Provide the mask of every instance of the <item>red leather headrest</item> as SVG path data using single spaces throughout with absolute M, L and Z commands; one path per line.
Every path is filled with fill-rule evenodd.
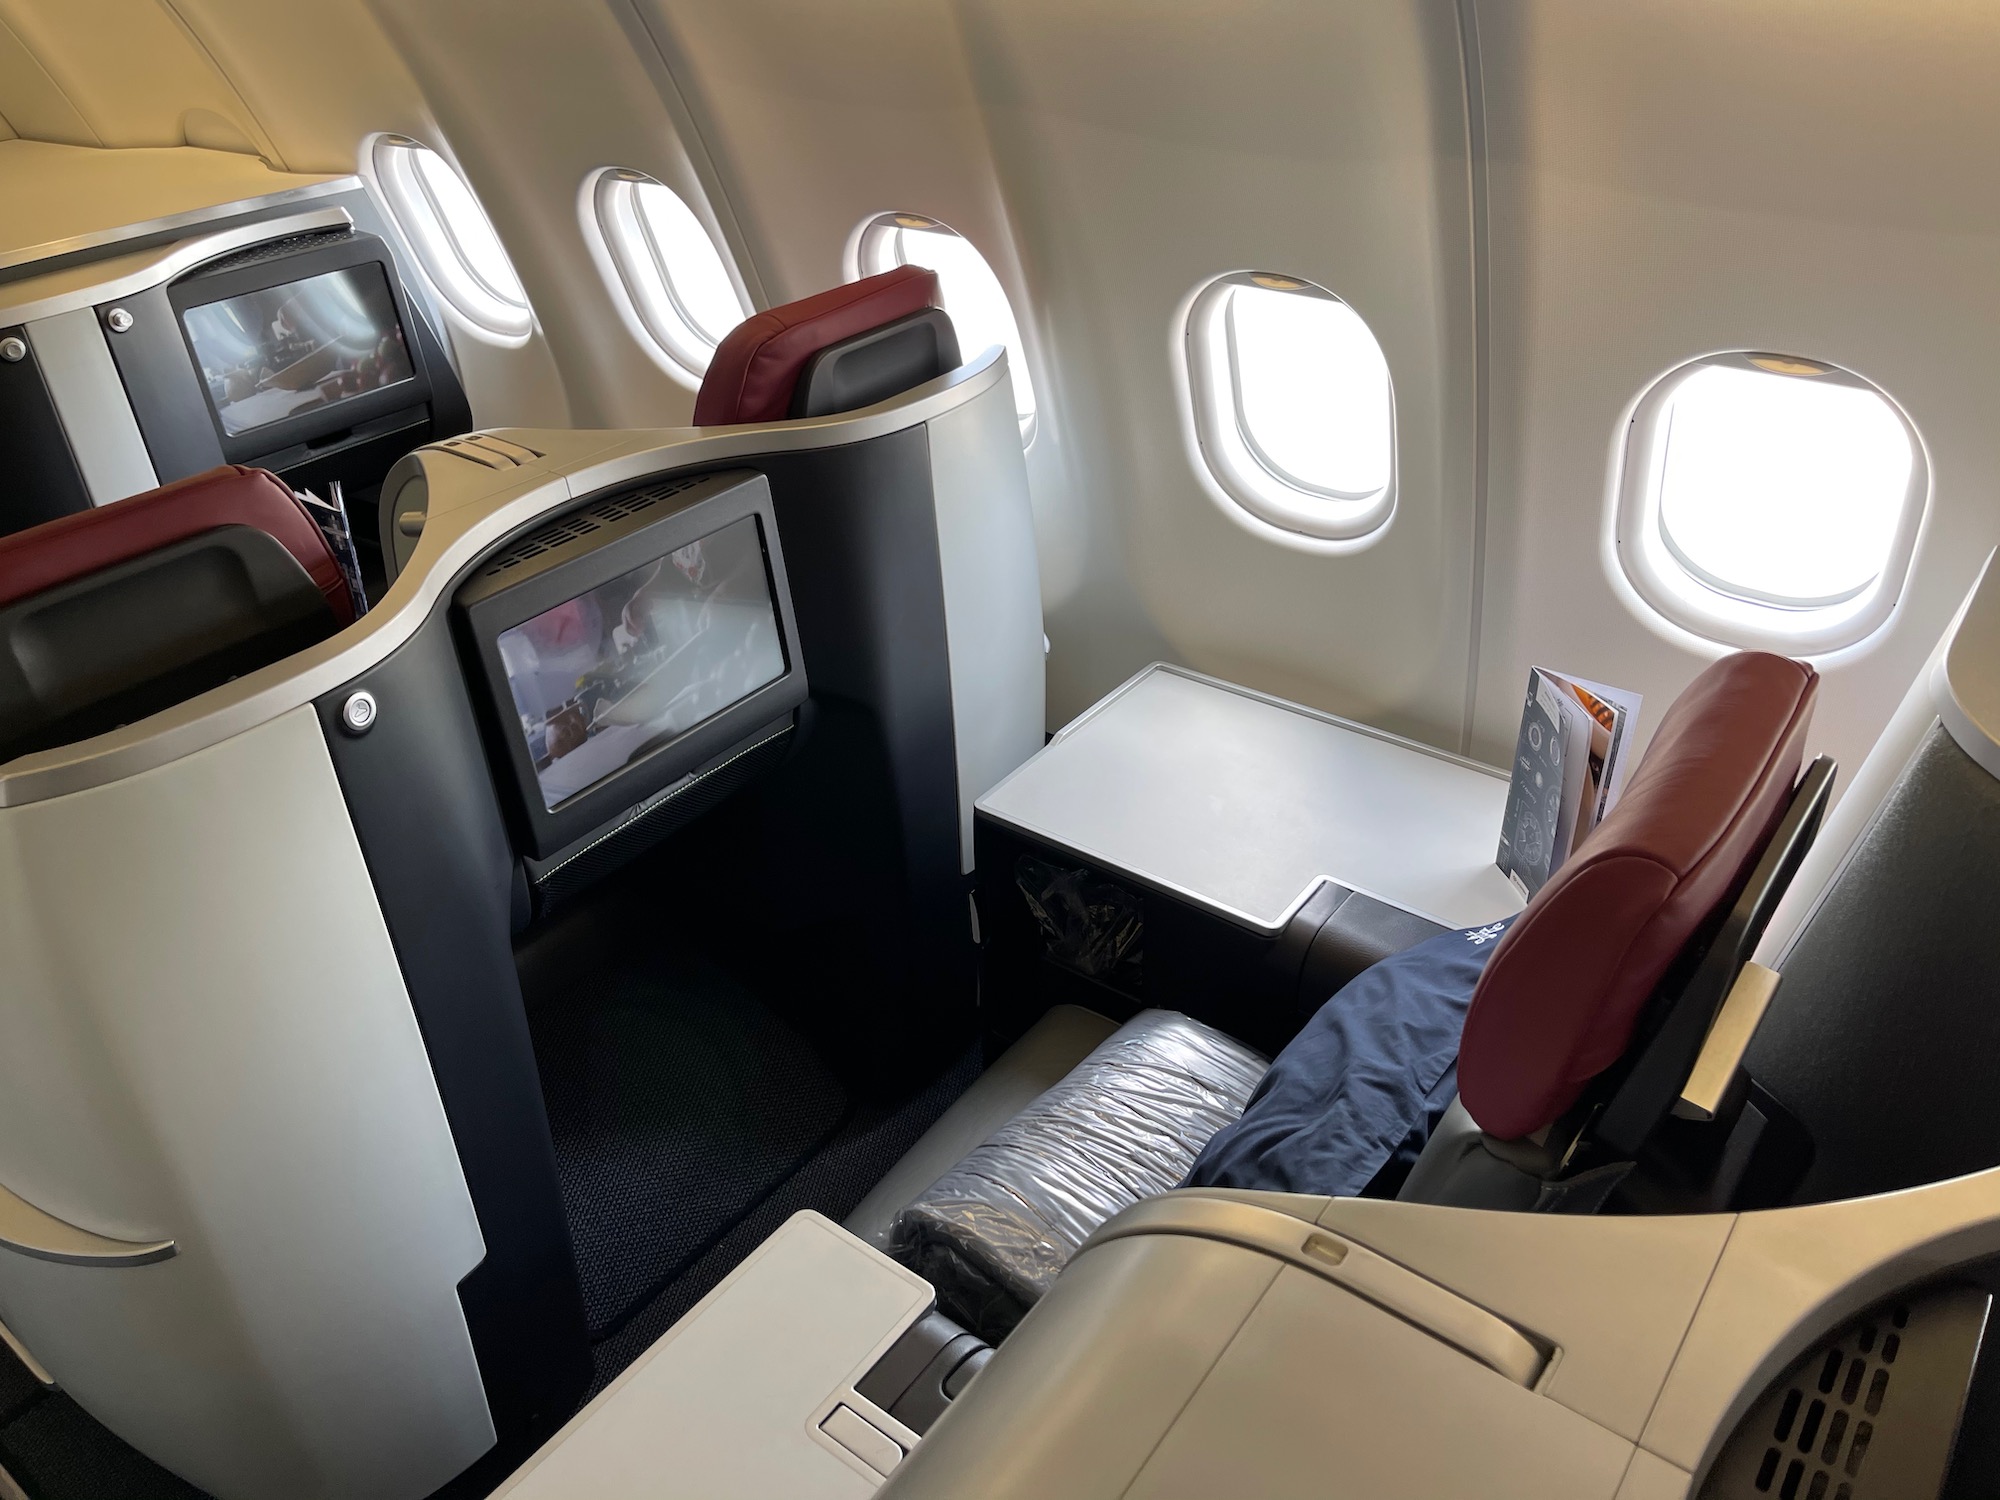
M 85 575 L 226 525 L 246 525 L 271 535 L 301 564 L 342 626 L 353 622 L 353 608 L 339 566 L 320 531 L 286 485 L 266 470 L 224 465 L 140 495 L 47 522 L 0 539 L 0 608 Z
M 798 379 L 814 355 L 835 344 L 940 304 L 936 273 L 922 267 L 904 266 L 757 314 L 737 326 L 718 346 L 698 393 L 692 421 L 699 426 L 773 422 L 787 419 Z
M 1788 804 L 1801 764 L 1819 677 L 1810 666 L 1763 652 L 1728 656 L 1705 670 L 1669 709 L 1617 806 L 1541 889 L 1499 943 L 1474 993 L 1463 1034 L 1459 1066 L 1460 1099 L 1482 1130 L 1502 1139 L 1521 1138 L 1557 1120 L 1592 1078 L 1623 1054 L 1647 1001 L 1678 954 L 1740 890 Z

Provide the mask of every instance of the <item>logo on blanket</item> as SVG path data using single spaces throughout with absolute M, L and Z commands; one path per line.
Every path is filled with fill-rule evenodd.
M 1504 934 L 1508 924 L 1503 922 L 1468 931 L 1464 934 L 1468 942 L 1475 946 L 1483 946 Z

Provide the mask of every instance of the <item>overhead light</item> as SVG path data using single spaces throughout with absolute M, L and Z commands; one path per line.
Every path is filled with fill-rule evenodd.
M 1815 377 L 1831 373 L 1831 367 L 1802 359 L 1771 354 L 1752 354 L 1747 357 L 1751 364 L 1764 371 L 1778 375 L 1802 377 Z

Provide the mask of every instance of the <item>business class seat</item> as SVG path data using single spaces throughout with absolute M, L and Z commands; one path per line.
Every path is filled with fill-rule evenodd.
M 354 620 L 354 607 L 342 569 L 315 521 L 283 481 L 263 470 L 226 465 L 146 493 L 0 537 L 0 761 L 101 733 L 153 713 L 324 639 Z
M 1810 666 L 1755 652 L 1728 657 L 1707 669 L 1669 710 L 1617 807 L 1495 943 L 1470 999 L 1458 1060 L 1459 1095 L 1402 1186 L 1402 1198 L 1467 1206 L 1594 1212 L 1631 1172 L 1679 1097 L 1715 1017 L 1819 823 L 1832 778 L 1829 760 L 1799 776 L 1818 680 Z M 1170 1012 L 1145 1012 L 1123 1026 L 1066 1006 L 1051 1013 L 991 1069 L 848 1220 L 850 1229 L 909 1260 L 938 1284 L 946 1307 L 989 1334 L 1003 1334 L 1111 1212 L 1178 1184 L 1209 1137 L 1242 1113 L 1265 1070 L 1263 1058 L 1216 1030 Z M 1726 1184 L 1710 1173 L 1678 1207 L 1733 1194 L 1748 1168 L 1736 1163 Z M 982 1125 L 986 1133 L 969 1152 L 962 1145 Z
M 880 402 L 958 367 L 961 353 L 950 319 L 940 306 L 937 274 L 919 266 L 904 266 L 755 314 L 738 325 L 718 346 L 698 393 L 693 418 L 697 426 L 763 423 L 831 415 Z

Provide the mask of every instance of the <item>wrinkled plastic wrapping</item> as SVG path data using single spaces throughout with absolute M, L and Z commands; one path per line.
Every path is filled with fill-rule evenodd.
M 1064 869 L 1024 855 L 1016 864 L 1016 882 L 1042 934 L 1046 954 L 1057 963 L 1089 977 L 1106 980 L 1123 969 L 1136 970 L 1143 936 L 1143 904 L 1136 894 L 1081 869 Z
M 1123 1025 L 1056 1084 L 967 1155 L 899 1214 L 891 1235 L 894 1254 L 937 1287 L 942 1308 L 990 1341 L 998 1341 L 1052 1284 L 1068 1260 L 1097 1228 L 1127 1206 L 1178 1186 L 1208 1139 L 1241 1114 L 1269 1064 L 1240 1043 L 1177 1013 L 1149 1009 Z

